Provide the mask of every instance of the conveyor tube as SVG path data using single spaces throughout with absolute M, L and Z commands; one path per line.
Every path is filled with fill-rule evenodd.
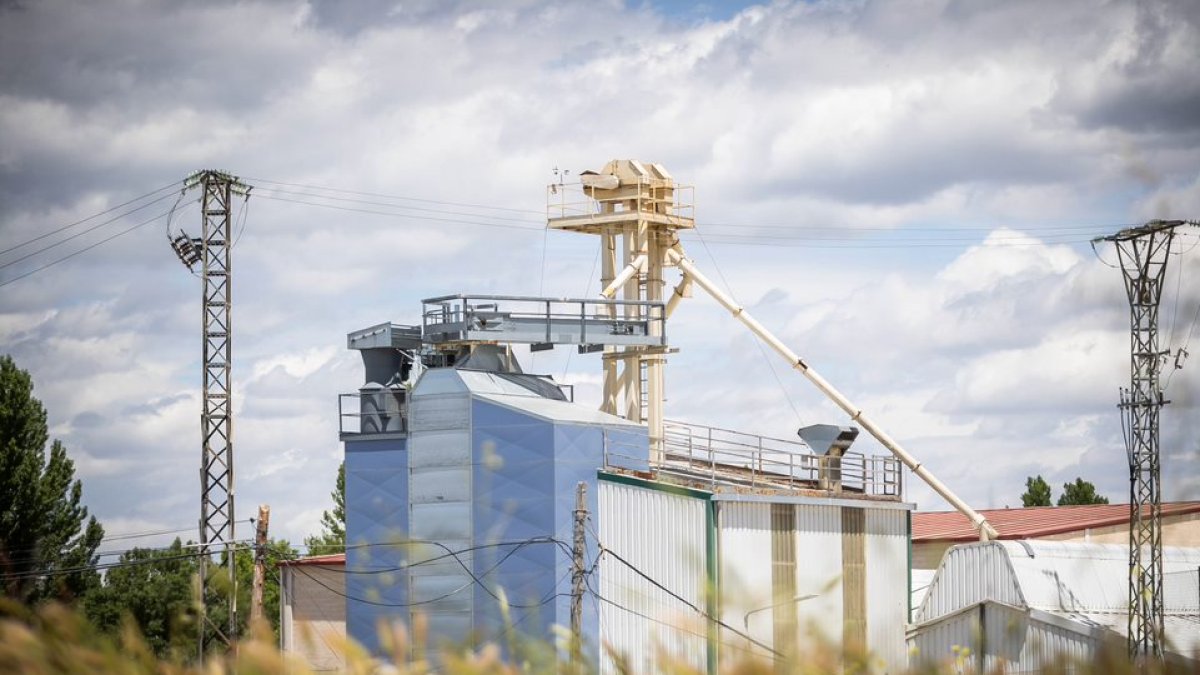
M 811 381 L 816 387 L 849 415 L 851 420 L 859 424 L 937 493 L 968 518 L 980 534 L 980 539 L 985 541 L 997 538 L 998 534 L 986 518 L 972 508 L 932 474 L 923 464 L 910 454 L 896 441 L 869 419 L 863 411 L 857 408 L 839 391 L 779 340 L 730 297 L 718 288 L 687 259 L 675 249 L 667 249 L 666 254 L 675 265 L 715 299 L 760 338 Z

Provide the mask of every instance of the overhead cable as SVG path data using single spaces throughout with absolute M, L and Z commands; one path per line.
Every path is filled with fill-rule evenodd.
M 45 238 L 66 230 L 129 205 L 165 190 L 177 187 L 179 183 L 175 182 L 161 187 L 95 214 L 60 227 L 0 251 L 0 255 L 13 251 Z
M 172 194 L 168 193 L 119 215 L 99 223 L 63 239 L 0 265 L 0 269 L 6 268 L 69 242 L 107 225 L 124 218 L 136 212 L 160 202 L 172 196 Z M 14 250 L 18 246 L 8 250 Z
M 168 215 L 170 211 L 159 214 L 98 241 L 74 252 L 18 276 L 0 282 L 0 287 L 3 287 L 54 266 L 106 243 Z M 199 200 L 193 200 L 184 205 L 192 204 Z
M 408 201 L 472 208 L 534 214 L 541 216 L 545 215 L 542 210 L 525 209 L 504 207 L 451 201 L 447 201 L 396 195 L 381 193 L 352 190 L 307 184 L 276 181 L 260 178 L 248 178 L 244 178 L 249 183 L 279 185 L 347 194 L 372 197 L 377 197 L 395 200 Z

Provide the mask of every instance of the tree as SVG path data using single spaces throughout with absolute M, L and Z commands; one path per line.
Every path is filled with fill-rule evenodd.
M 1025 493 L 1021 495 L 1022 502 L 1024 507 L 1048 506 L 1052 506 L 1051 495 L 1051 488 L 1041 475 L 1034 477 L 1027 477 Z
M 1073 483 L 1064 483 L 1063 488 L 1063 493 L 1057 501 L 1057 506 L 1100 504 L 1109 504 L 1108 498 L 1097 494 L 1094 484 L 1077 477 Z
M 306 537 L 304 542 L 309 554 L 329 554 L 345 552 L 345 467 L 343 461 L 339 466 L 336 481 L 335 490 L 330 493 L 334 503 L 334 511 L 324 511 L 321 518 L 322 532 L 318 535 Z
M 0 356 L 0 574 L 7 596 L 29 605 L 51 598 L 70 600 L 81 597 L 99 583 L 99 575 L 93 568 L 98 561 L 96 551 L 104 536 L 103 528 L 81 503 L 82 485 L 74 476 L 74 465 L 59 440 L 52 441 L 47 459 L 46 446 L 49 439 L 46 412 L 40 401 L 32 396 L 33 384 L 29 373 L 18 368 L 10 356 Z
M 197 549 L 191 542 L 185 545 L 177 538 L 169 547 L 158 549 L 134 549 L 123 554 L 117 564 L 107 572 L 102 587 L 88 595 L 84 603 L 84 613 L 94 626 L 108 633 L 117 634 L 126 620 L 137 626 L 157 656 L 178 661 L 190 660 L 197 651 L 196 578 L 199 569 Z M 280 591 L 276 566 L 280 560 L 294 559 L 297 553 L 286 540 L 271 540 L 267 546 L 267 573 L 264 586 L 264 614 L 278 634 Z M 227 625 L 228 573 L 226 557 L 222 552 L 219 562 L 208 567 L 209 584 L 205 604 L 208 621 L 223 631 Z M 236 638 L 245 635 L 249 616 L 253 566 L 253 549 L 241 548 L 235 554 L 239 619 Z
M 179 659 L 194 655 L 197 636 L 194 580 L 199 567 L 194 547 L 185 548 L 177 537 L 169 547 L 162 549 L 136 548 L 121 555 L 116 566 L 107 571 L 102 587 L 89 594 L 83 605 L 85 614 L 92 624 L 103 631 L 116 634 L 127 617 L 140 629 L 148 644 L 158 657 L 174 656 Z

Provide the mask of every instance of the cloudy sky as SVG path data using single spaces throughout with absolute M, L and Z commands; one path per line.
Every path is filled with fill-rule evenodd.
M 544 232 L 545 184 L 620 157 L 661 162 L 695 190 L 699 231 L 684 240 L 691 257 L 971 503 L 982 508 L 1019 504 L 1025 476 L 1041 473 L 1056 486 L 1082 475 L 1115 501 L 1125 501 L 1128 479 L 1116 401 L 1128 377 L 1128 309 L 1111 248 L 1091 249 L 1089 238 L 1153 218 L 1200 219 L 1200 5 L 1194 2 L 992 2 L 965 0 L 738 3 L 517 1 L 208 2 L 5 0 L 0 12 L 0 346 L 32 373 L 56 435 L 68 445 L 90 506 L 112 535 L 192 527 L 198 518 L 200 286 L 170 252 L 165 232 L 199 229 L 194 194 L 179 196 L 180 181 L 196 168 L 225 168 L 256 187 L 239 213 L 234 292 L 237 490 L 240 517 L 269 502 L 274 534 L 297 540 L 316 530 L 340 457 L 336 397 L 361 383 L 358 356 L 344 349 L 345 332 L 384 321 L 416 322 L 422 298 L 458 292 L 595 296 L 597 242 L 588 236 Z M 705 296 L 681 307 L 668 332 L 678 353 L 668 369 L 668 417 L 788 438 L 799 425 L 845 418 Z M 1172 351 L 1163 436 L 1165 497 L 1200 499 L 1200 327 L 1200 229 L 1190 228 L 1176 240 L 1162 308 L 1162 347 Z M 525 367 L 577 385 L 579 399 L 597 401 L 600 361 L 562 351 L 523 358 Z M 910 481 L 908 496 L 925 510 L 944 507 L 929 490 Z M 1172 368 L 1190 336 L 1196 355 Z M 883 452 L 867 439 L 857 449 Z

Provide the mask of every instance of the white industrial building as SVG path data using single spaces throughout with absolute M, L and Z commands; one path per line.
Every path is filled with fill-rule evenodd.
M 358 393 L 344 395 L 340 429 L 346 460 L 345 631 L 371 653 L 385 657 L 377 632 L 381 622 L 409 622 L 422 615 L 436 639 L 454 645 L 506 644 L 513 627 L 544 641 L 556 634 L 555 627 L 576 624 L 585 656 L 606 672 L 655 672 L 676 661 L 710 673 L 747 655 L 780 663 L 808 648 L 872 655 L 874 673 L 902 672 L 908 667 L 905 634 L 910 615 L 911 504 L 903 502 L 902 466 L 961 511 L 974 529 L 995 537 L 995 530 L 869 417 L 704 275 L 687 256 L 678 235 L 695 227 L 688 188 L 677 184 L 663 166 L 616 159 L 599 172 L 584 172 L 579 186 L 548 186 L 549 228 L 598 237 L 602 300 L 459 294 L 423 300 L 420 325 L 379 324 L 349 334 L 347 344 L 364 358 L 364 383 Z M 664 372 L 672 348 L 667 338 L 668 319 L 695 286 L 708 294 L 849 416 L 855 426 L 814 425 L 800 430 L 801 443 L 668 420 Z M 573 393 L 547 376 L 523 373 L 512 354 L 514 343 L 536 351 L 564 347 L 594 355 L 603 373 L 600 410 L 573 402 Z M 861 427 L 891 454 L 871 457 L 849 450 Z M 586 536 L 576 526 L 584 509 L 591 515 Z M 674 270 L 681 276 L 673 288 L 663 273 Z
M 1046 541 L 1012 540 L 959 545 L 948 550 L 917 610 L 908 637 L 914 665 L 959 660 L 983 673 L 1002 667 L 1006 673 L 1035 673 L 1058 657 L 1091 662 L 1102 648 L 1126 650 L 1129 589 L 1129 548 L 1121 545 Z M 1195 660 L 1200 656 L 1200 548 L 1163 548 L 1165 635 L 1167 658 Z
M 605 648 L 626 657 L 633 672 L 653 672 L 660 651 L 701 670 L 751 656 L 773 662 L 809 648 L 861 650 L 871 653 L 882 673 L 903 671 L 907 665 L 903 636 L 908 614 L 908 548 L 911 505 L 900 500 L 899 465 L 894 459 L 847 454 L 842 459 L 839 482 L 822 484 L 820 466 L 829 467 L 829 456 L 812 454 L 802 445 L 721 431 L 718 438 L 709 439 L 712 429 L 668 423 L 665 463 L 649 475 L 610 467 L 599 473 L 599 539 L 612 556 L 601 557 L 596 595 L 600 600 L 600 637 Z M 794 459 L 795 472 L 780 464 Z

